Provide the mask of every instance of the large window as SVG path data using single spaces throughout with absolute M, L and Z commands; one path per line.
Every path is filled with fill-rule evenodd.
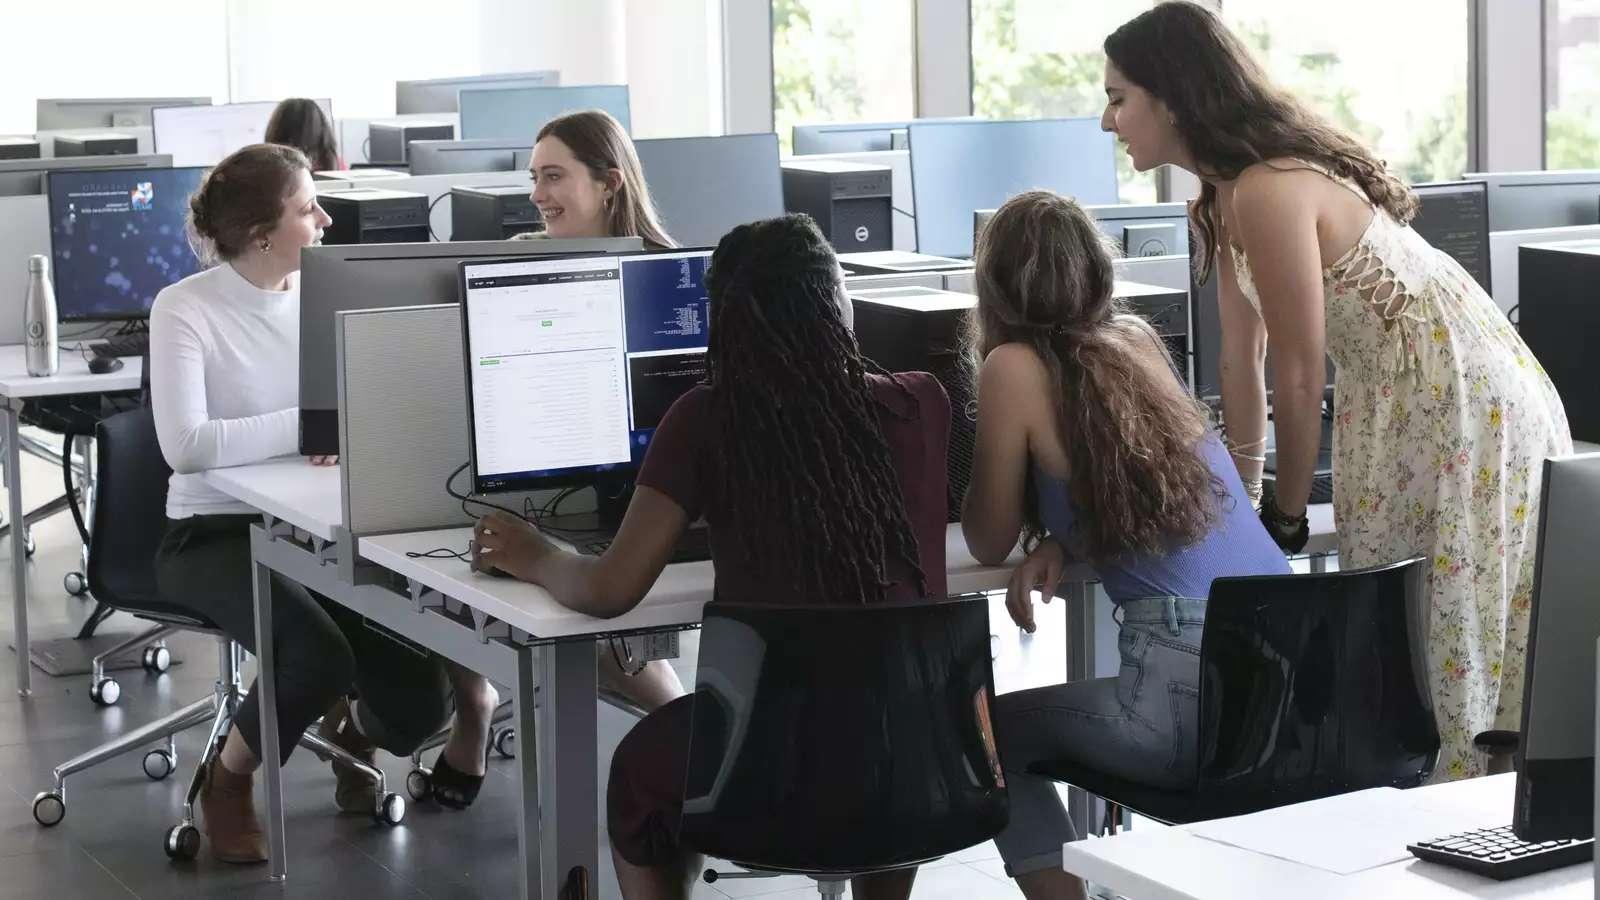
M 1549 0 L 1547 11 L 1546 80 L 1546 165 L 1550 169 L 1600 168 L 1600 0 Z
M 1092 0 L 1088 2 L 1064 2 L 1060 0 L 971 0 L 971 24 L 973 113 L 978 116 L 1005 119 L 1100 116 L 1105 109 L 1103 38 L 1120 24 L 1152 6 L 1150 0 Z M 1121 198 L 1126 202 L 1154 202 L 1157 193 L 1153 173 L 1136 173 L 1119 144 L 1117 152 Z
M 899 120 L 913 118 L 915 104 L 912 0 L 772 0 L 772 52 L 775 126 L 785 151 L 789 150 L 793 125 L 813 122 Z
M 1275 80 L 1375 151 L 1396 173 L 1412 183 L 1459 178 L 1467 165 L 1468 6 L 1466 0 L 1348 0 L 1333 6 L 1320 3 L 1286 3 L 1281 0 L 1223 0 L 1223 18 L 1254 49 Z

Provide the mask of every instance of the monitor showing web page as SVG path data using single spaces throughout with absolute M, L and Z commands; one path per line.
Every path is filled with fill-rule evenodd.
M 603 475 L 629 475 L 641 462 L 655 428 L 673 401 L 705 377 L 709 303 L 703 282 L 710 250 L 462 263 L 464 330 L 474 492 L 487 493 L 590 483 Z

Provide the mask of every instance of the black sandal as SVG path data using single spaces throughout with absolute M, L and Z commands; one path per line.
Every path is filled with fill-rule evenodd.
M 454 769 L 447 761 L 442 750 L 431 771 L 430 779 L 432 788 L 431 795 L 435 802 L 452 809 L 463 810 L 471 806 L 478 795 L 486 775 L 470 775 Z

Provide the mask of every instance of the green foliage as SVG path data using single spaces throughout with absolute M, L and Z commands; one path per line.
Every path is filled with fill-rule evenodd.
M 1546 119 L 1546 166 L 1551 169 L 1580 169 L 1600 167 L 1600 109 L 1582 110 L 1556 108 L 1548 111 Z

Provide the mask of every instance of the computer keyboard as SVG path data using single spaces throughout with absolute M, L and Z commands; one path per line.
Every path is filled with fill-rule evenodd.
M 102 343 L 93 345 L 92 349 L 95 354 L 100 356 L 121 357 L 141 357 L 148 351 L 149 343 L 149 337 L 148 332 L 138 332 L 122 335 L 111 336 Z
M 669 564 L 711 560 L 708 528 L 692 528 L 686 530 L 675 546 L 669 559 Z M 607 550 L 613 541 L 613 535 L 574 542 L 574 547 L 583 555 L 600 556 Z
M 1500 827 L 1481 829 L 1408 845 L 1407 849 L 1417 858 L 1469 871 L 1497 880 L 1508 880 L 1588 861 L 1593 857 L 1594 839 L 1526 842 L 1516 837 L 1510 825 Z

